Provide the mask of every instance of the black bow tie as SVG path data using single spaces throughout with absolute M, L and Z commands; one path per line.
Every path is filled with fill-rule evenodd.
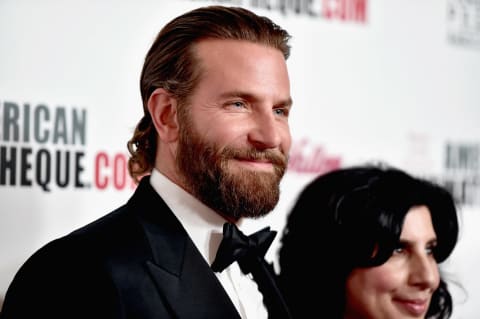
M 267 227 L 249 236 L 247 236 L 243 233 L 233 224 L 229 223 L 225 223 L 223 226 L 223 238 L 214 261 L 211 266 L 212 270 L 216 272 L 221 272 L 231 264 L 237 260 L 243 273 L 247 274 L 251 272 L 253 262 L 258 259 L 263 259 L 265 255 L 276 235 L 276 231 L 271 231 L 269 227 Z
M 267 227 L 249 236 L 244 235 L 234 224 L 228 223 L 223 224 L 223 238 L 221 242 L 215 259 L 211 266 L 212 270 L 216 272 L 221 272 L 236 260 L 244 274 L 252 273 L 253 278 L 256 282 L 258 287 L 264 298 L 264 302 L 269 314 L 269 319 L 278 319 L 291 318 L 289 311 L 281 294 L 277 286 L 273 268 L 264 258 L 265 255 L 276 235 L 277 231 L 272 231 Z

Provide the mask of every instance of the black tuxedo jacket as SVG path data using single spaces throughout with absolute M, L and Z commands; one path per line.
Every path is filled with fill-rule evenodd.
M 125 205 L 92 223 L 46 245 L 33 254 L 17 273 L 7 292 L 0 319 L 33 318 L 89 318 L 176 318 L 183 319 L 190 318 L 221 319 L 240 318 L 239 314 L 208 264 L 197 249 L 176 217 L 150 185 L 149 177 L 144 177 L 131 198 Z

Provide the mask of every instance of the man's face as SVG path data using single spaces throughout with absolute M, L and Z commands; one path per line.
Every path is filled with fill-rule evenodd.
M 184 187 L 206 204 L 218 212 L 235 219 L 242 217 L 257 217 L 265 215 L 276 206 L 279 196 L 279 184 L 287 166 L 287 157 L 291 144 L 291 140 L 288 119 L 291 103 L 289 80 L 285 61 L 281 51 L 261 45 L 243 41 L 209 39 L 199 42 L 196 46 L 196 53 L 201 63 L 201 77 L 198 85 L 190 98 L 185 118 L 180 119 L 180 138 L 177 151 L 177 165 L 184 178 Z

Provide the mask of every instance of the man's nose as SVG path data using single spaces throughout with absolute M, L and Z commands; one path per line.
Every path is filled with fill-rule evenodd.
M 249 134 L 249 140 L 256 148 L 263 149 L 276 148 L 281 144 L 282 140 L 282 125 L 279 120 L 276 116 L 273 111 L 262 113 L 256 117 L 254 125 L 252 129 Z

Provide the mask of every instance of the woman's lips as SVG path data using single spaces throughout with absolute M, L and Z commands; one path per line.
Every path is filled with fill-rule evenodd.
M 408 313 L 415 316 L 421 316 L 421 315 L 426 313 L 428 305 L 428 300 L 426 299 L 395 299 L 394 301 L 402 308 L 408 312 L 406 313 Z

